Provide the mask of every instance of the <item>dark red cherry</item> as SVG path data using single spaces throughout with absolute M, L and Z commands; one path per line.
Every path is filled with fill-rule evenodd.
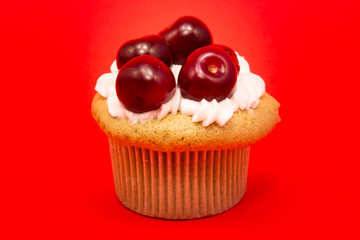
M 164 62 L 168 66 L 170 66 L 172 62 L 171 53 L 169 48 L 165 41 L 161 36 L 157 35 L 149 35 L 141 38 L 131 40 L 124 43 L 120 48 L 117 54 L 116 60 L 118 69 L 119 69 L 126 63 L 133 58 L 142 55 L 150 55 L 155 57 L 159 59 Z
M 234 62 L 236 66 L 238 73 L 240 70 L 240 68 L 237 56 L 234 51 L 230 48 L 226 46 L 218 44 L 212 44 L 211 46 L 219 47 L 220 48 L 224 50 L 230 55 Z
M 146 55 L 142 55 L 132 59 L 123 66 L 119 72 L 116 81 L 116 89 L 117 95 L 121 103 L 129 110 L 133 112 L 140 113 L 157 109 L 164 103 L 170 100 L 175 91 L 176 84 L 175 79 L 170 69 L 160 60 L 152 56 Z
M 173 64 L 183 64 L 187 57 L 195 50 L 201 47 L 209 45 L 212 43 L 212 36 L 207 26 L 200 20 L 194 17 L 190 16 L 184 16 L 175 21 L 175 22 L 160 32 L 159 34 L 165 39 L 169 46 L 172 54 Z
M 210 101 L 214 99 L 220 101 L 232 96 L 234 92 L 234 88 L 237 78 L 237 72 L 235 64 L 229 55 L 221 48 L 213 46 L 207 46 L 195 50 L 186 60 L 180 71 L 178 79 L 178 83 L 183 97 L 197 101 L 201 101 L 203 99 Z

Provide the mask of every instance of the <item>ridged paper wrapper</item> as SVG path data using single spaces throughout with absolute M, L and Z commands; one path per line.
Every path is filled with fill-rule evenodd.
M 216 215 L 229 209 L 238 203 L 245 193 L 246 187 L 250 146 L 235 149 L 213 150 L 189 151 L 170 151 L 162 152 L 140 147 L 122 145 L 109 137 L 110 151 L 116 194 L 123 205 L 134 212 L 150 217 L 166 219 L 193 219 Z

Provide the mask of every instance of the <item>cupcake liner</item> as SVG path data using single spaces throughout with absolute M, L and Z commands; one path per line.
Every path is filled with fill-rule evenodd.
M 125 146 L 109 138 L 109 142 L 112 165 L 116 194 L 124 206 L 140 214 L 151 217 L 167 219 L 192 219 L 215 215 L 227 210 L 239 202 L 245 192 L 246 186 L 249 155 L 250 146 L 237 149 L 175 152 L 162 152 L 134 146 Z

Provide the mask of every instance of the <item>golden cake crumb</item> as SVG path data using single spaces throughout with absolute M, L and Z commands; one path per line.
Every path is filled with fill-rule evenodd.
M 92 115 L 105 133 L 114 140 L 125 145 L 131 145 L 153 149 L 159 151 L 182 151 L 208 149 L 228 149 L 246 146 L 255 143 L 268 134 L 280 120 L 278 112 L 279 104 L 273 97 L 266 93 L 260 98 L 259 106 L 251 112 L 246 110 L 240 110 L 236 111 L 229 121 L 222 128 L 215 123 L 205 127 L 200 122 L 193 122 L 191 116 L 184 116 L 179 112 L 177 115 L 169 114 L 161 120 L 153 119 L 148 121 L 131 124 L 129 120 L 125 118 L 119 118 L 113 117 L 109 114 L 106 99 L 97 93 L 93 99 L 92 104 Z

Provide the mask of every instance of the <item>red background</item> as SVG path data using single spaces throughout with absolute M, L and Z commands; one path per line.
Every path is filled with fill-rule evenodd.
M 31 238 L 63 238 L 70 236 L 85 238 L 163 238 L 180 239 L 205 238 L 305 238 L 359 238 L 359 156 L 358 151 L 359 125 L 358 121 L 359 55 L 360 3 L 356 1 L 232 1 L 228 0 L 168 1 L 55 1 L 7 1 L 0 6 L 1 45 L 1 143 L 0 191 L 0 236 Z M 267 91 L 279 100 L 282 121 L 270 135 L 251 148 L 247 191 L 240 203 L 231 210 L 215 217 L 191 221 L 163 221 L 140 216 L 124 208 L 116 198 L 106 137 L 97 126 L 90 113 L 90 105 L 97 77 L 108 71 L 118 48 L 124 41 L 159 31 L 182 15 L 193 15 L 203 20 L 211 29 L 215 42 L 231 46 L 247 59 L 253 72 L 262 76 L 267 85 Z

